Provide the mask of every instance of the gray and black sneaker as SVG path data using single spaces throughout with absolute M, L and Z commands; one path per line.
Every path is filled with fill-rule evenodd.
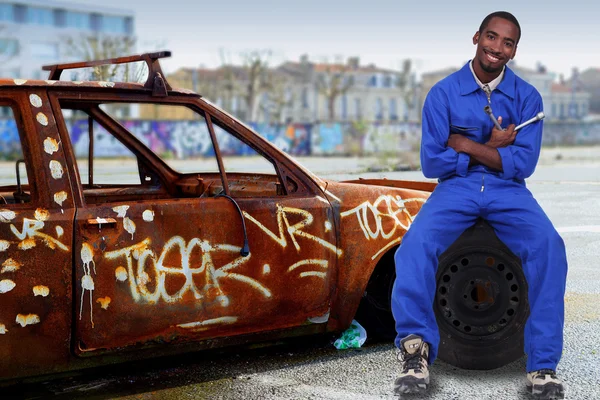
M 554 370 L 548 369 L 541 369 L 543 370 L 534 371 L 527 373 L 527 385 L 535 399 L 544 400 L 564 399 L 564 388 L 562 382 L 557 376 Z
M 428 344 L 423 341 L 421 337 L 411 334 L 400 341 L 400 348 L 398 352 L 398 358 L 401 363 L 401 369 L 400 376 L 395 380 L 394 391 L 396 394 L 421 393 L 426 391 L 429 384 L 429 375 L 428 366 L 429 348 Z

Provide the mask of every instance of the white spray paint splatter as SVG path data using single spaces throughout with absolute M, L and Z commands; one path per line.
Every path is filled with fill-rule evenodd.
M 94 327 L 93 318 L 93 292 L 95 288 L 94 282 L 91 273 L 90 263 L 92 263 L 94 267 L 93 271 L 96 275 L 95 264 L 93 260 L 94 253 L 93 252 L 93 248 L 87 243 L 83 243 L 81 251 L 81 257 L 83 265 L 83 270 L 84 274 L 81 281 L 82 289 L 82 294 L 80 306 L 80 314 L 79 319 L 81 320 L 82 316 L 85 292 L 88 291 L 90 292 L 90 319 L 92 327 Z
M 60 226 L 56 226 L 56 229 L 57 237 L 62 237 L 64 233 L 64 229 Z
M 63 168 L 60 162 L 55 160 L 51 160 L 49 164 L 50 170 L 51 170 L 51 174 L 54 179 L 61 179 L 63 175 Z
M 332 227 L 332 225 L 330 221 L 325 221 L 325 231 L 327 232 L 331 231 Z
M 49 211 L 44 209 L 39 208 L 35 211 L 34 215 L 35 219 L 43 222 L 48 220 L 50 216 L 50 215 Z
M 178 324 L 177 327 L 190 330 L 194 332 L 207 330 L 211 325 L 230 324 L 236 323 L 239 317 L 231 316 L 225 316 L 221 317 L 203 321 L 191 322 L 190 323 Z
M 7 280 L 4 280 L 0 281 L 0 294 L 3 294 L 9 292 L 15 288 L 16 286 L 16 284 L 11 280 L 5 279 Z
M 31 105 L 37 108 L 41 107 L 42 105 L 42 101 L 40 97 L 36 94 L 31 94 L 29 97 L 29 98 Z
M 124 228 L 127 232 L 131 234 L 131 237 L 133 241 L 135 230 L 136 232 L 136 226 L 134 222 L 130 219 L 127 217 L 126 216 L 123 220 L 123 224 Z
M 114 82 L 100 81 L 98 83 L 99 86 L 104 87 L 114 87 L 115 85 L 115 83 Z
M 265 264 L 263 267 L 263 275 L 269 274 L 270 272 L 270 268 L 269 264 Z
M 16 261 L 11 258 L 8 258 L 2 265 L 3 267 L 0 273 L 13 272 L 14 272 L 20 269 L 21 265 L 20 263 Z
M 52 155 L 53 153 L 58 151 L 58 144 L 56 140 L 52 138 L 48 137 L 44 140 L 44 150 L 47 154 Z
M 36 115 L 36 120 L 43 126 L 47 126 L 48 124 L 48 119 L 46 115 L 44 113 L 40 112 Z
M 26 315 L 22 314 L 18 314 L 15 321 L 23 327 L 27 326 L 28 325 L 33 325 L 39 323 L 40 323 L 40 319 L 38 315 L 34 314 L 28 314 Z
M 126 215 L 127 211 L 129 208 L 129 206 L 127 205 L 123 205 L 114 207 L 113 208 L 112 210 L 117 213 L 117 217 L 122 218 L 124 218 Z
M 4 209 L 0 210 L 0 222 L 7 223 L 8 223 L 13 220 L 16 216 L 15 212 L 14 212 L 10 210 L 9 210 Z
M 14 79 L 14 83 L 17 85 L 22 85 L 26 83 L 28 81 L 25 79 Z
M 10 244 L 11 243 L 5 240 L 0 240 L 0 252 L 3 252 L 5 251 L 9 248 Z
M 5 326 L 4 324 L 0 324 L 0 334 L 6 334 L 8 331 Z
M 124 267 L 120 266 L 116 268 L 115 272 L 115 276 L 118 281 L 123 282 L 127 280 L 128 276 L 127 271 Z
M 54 194 L 54 201 L 61 206 L 62 206 L 63 202 L 67 199 L 68 196 L 66 192 L 64 191 L 60 191 L 62 192 L 56 192 L 58 193 Z
M 150 210 L 145 210 L 142 215 L 144 221 L 149 222 L 153 221 L 154 219 L 154 211 Z
M 49 295 L 50 291 L 48 287 L 43 285 L 36 285 L 38 286 L 34 286 L 33 289 L 34 296 L 39 296 L 46 297 Z

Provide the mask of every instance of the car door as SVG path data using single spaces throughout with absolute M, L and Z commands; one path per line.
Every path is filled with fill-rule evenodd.
M 67 176 L 65 170 L 67 164 L 56 128 L 55 120 L 44 87 L 24 87 L 17 88 L 3 87 L 0 96 L 0 142 L 2 159 L 0 168 L 0 377 L 14 377 L 47 372 L 67 365 L 70 355 L 71 316 L 72 246 L 73 222 L 75 210 Z
M 92 130 L 95 144 L 92 167 L 80 164 L 79 176 L 93 177 L 93 183 L 82 179 L 83 205 L 77 210 L 75 242 L 76 288 L 76 351 L 81 354 L 101 349 L 116 349 L 124 346 L 200 340 L 298 326 L 307 323 L 325 323 L 329 307 L 333 272 L 338 253 L 330 205 L 316 190 L 297 177 L 293 193 L 282 187 L 275 161 L 255 151 L 255 155 L 273 167 L 274 175 L 235 171 L 220 173 L 222 154 L 241 155 L 253 150 L 236 137 L 237 132 L 213 125 L 210 116 L 199 114 L 193 122 L 151 122 L 154 137 L 158 130 L 168 131 L 167 139 L 151 142 L 142 132 L 149 124 L 118 121 L 144 140 L 138 142 L 125 138 L 125 131 L 101 118 Z M 71 137 L 85 137 L 90 125 L 85 119 L 71 124 Z M 152 157 L 169 146 L 178 151 L 176 158 L 158 161 Z M 180 170 L 172 173 L 161 172 L 162 162 Z M 154 153 L 150 159 L 143 157 L 142 142 Z M 74 149 L 90 148 L 89 141 L 71 144 Z M 217 145 L 222 142 L 223 152 L 212 144 L 210 128 Z M 119 160 L 100 158 L 110 154 L 119 154 Z M 245 238 L 250 252 L 245 254 Z

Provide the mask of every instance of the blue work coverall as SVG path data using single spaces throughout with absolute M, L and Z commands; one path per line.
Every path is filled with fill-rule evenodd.
M 436 274 L 439 256 L 468 228 L 480 217 L 488 221 L 500 239 L 521 259 L 529 290 L 530 316 L 525 326 L 524 343 L 527 359 L 527 372 L 548 368 L 555 370 L 561 356 L 563 344 L 564 300 L 567 270 L 567 263 L 564 243 L 549 219 L 526 187 L 524 180 L 532 174 L 538 161 L 542 138 L 543 122 L 536 122 L 518 131 L 514 144 L 498 149 L 502 163 L 502 172 L 480 165 L 469 166 L 470 156 L 446 146 L 450 133 L 459 133 L 479 143 L 485 143 L 490 139 L 493 123 L 483 109 L 489 103 L 496 117 L 501 116 L 503 129 L 510 124 L 518 125 L 542 112 L 542 100 L 538 91 L 506 67 L 503 79 L 489 97 L 478 85 L 468 64 L 436 84 L 428 94 L 423 109 L 421 155 L 422 171 L 427 178 L 439 178 L 439 183 L 416 217 L 395 254 L 396 276 L 392 296 L 392 310 L 396 323 L 397 338 L 395 343 L 398 348 L 400 340 L 410 334 L 420 335 L 430 346 L 430 364 L 437 356 L 440 337 L 433 309 L 436 287 Z

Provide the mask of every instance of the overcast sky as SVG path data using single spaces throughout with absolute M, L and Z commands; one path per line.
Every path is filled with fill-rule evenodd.
M 168 72 L 182 66 L 199 66 L 214 67 L 220 64 L 220 49 L 224 50 L 234 62 L 242 50 L 269 49 L 274 52 L 273 65 L 285 59 L 296 60 L 305 53 L 313 60 L 332 59 L 336 56 L 359 56 L 363 64 L 374 63 L 383 68 L 399 68 L 402 58 L 412 58 L 420 73 L 450 66 L 460 66 L 474 55 L 475 49 L 471 40 L 483 18 L 491 12 L 501 10 L 512 12 L 522 25 L 522 36 L 515 61 L 520 65 L 533 68 L 539 60 L 554 72 L 570 75 L 572 68 L 600 67 L 600 2 L 591 0 L 506 0 L 502 2 L 435 0 L 317 0 L 270 0 L 175 0 L 156 2 L 149 0 L 104 0 L 100 3 L 105 7 L 123 8 L 135 12 L 135 27 L 140 50 L 170 49 L 174 56 L 163 64 Z M 98 4 L 97 0 L 65 0 L 71 3 Z

